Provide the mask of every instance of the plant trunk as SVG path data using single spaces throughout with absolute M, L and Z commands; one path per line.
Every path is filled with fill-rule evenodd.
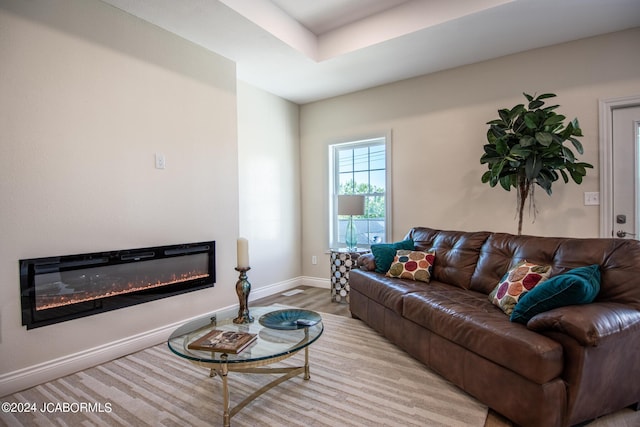
M 523 213 L 526 200 L 530 192 L 531 186 L 531 182 L 523 176 L 519 176 L 518 189 L 518 235 L 521 235 L 522 233 Z

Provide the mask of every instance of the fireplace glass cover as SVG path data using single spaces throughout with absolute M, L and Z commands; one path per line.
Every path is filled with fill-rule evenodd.
M 213 286 L 215 282 L 215 241 L 146 248 L 20 260 L 20 278 L 23 325 L 29 329 L 108 311 Z

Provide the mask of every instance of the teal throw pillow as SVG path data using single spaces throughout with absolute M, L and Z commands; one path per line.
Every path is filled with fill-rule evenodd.
M 593 302 L 600 289 L 600 281 L 601 277 L 598 264 L 573 269 L 563 274 L 550 278 L 532 289 L 521 297 L 517 303 L 510 317 L 510 321 L 526 324 L 534 315 L 556 308 L 569 305 L 587 304 Z
M 392 243 L 375 244 L 371 245 L 371 251 L 375 260 L 375 271 L 379 273 L 387 273 L 394 260 L 397 250 L 414 250 L 414 242 L 411 238 L 403 241 Z

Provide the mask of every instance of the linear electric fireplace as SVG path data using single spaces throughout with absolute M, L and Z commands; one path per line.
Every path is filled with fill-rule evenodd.
M 22 323 L 29 329 L 78 318 L 214 286 L 215 280 L 215 241 L 145 248 L 20 260 L 20 278 L 22 313 Z

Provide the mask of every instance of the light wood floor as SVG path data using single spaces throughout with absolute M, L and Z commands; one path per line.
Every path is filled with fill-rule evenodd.
M 257 306 L 274 304 L 278 303 L 315 311 L 351 317 L 348 304 L 342 303 L 331 302 L 331 291 L 328 289 L 304 286 L 301 286 L 297 288 L 304 291 L 290 296 L 278 294 L 252 301 L 250 305 Z M 635 412 L 629 409 L 626 409 L 613 414 L 599 419 L 591 424 L 590 427 L 631 427 L 640 425 L 640 412 Z M 513 427 L 513 424 L 500 415 L 490 409 L 484 427 Z
M 260 306 L 274 304 L 278 303 L 319 312 L 329 313 L 334 315 L 351 316 L 348 304 L 332 302 L 330 289 L 326 289 L 314 287 L 301 286 L 297 288 L 304 291 L 290 296 L 285 296 L 278 294 L 252 301 L 249 305 Z M 498 414 L 489 411 L 487 419 L 485 423 L 485 427 L 509 427 L 513 425 Z
M 253 301 L 248 305 L 261 306 L 279 303 L 293 306 L 298 308 L 344 316 L 350 316 L 349 306 L 345 303 L 339 303 L 331 302 L 331 292 L 329 289 L 305 286 L 300 286 L 296 288 L 304 292 L 289 296 L 283 296 L 281 293 Z

